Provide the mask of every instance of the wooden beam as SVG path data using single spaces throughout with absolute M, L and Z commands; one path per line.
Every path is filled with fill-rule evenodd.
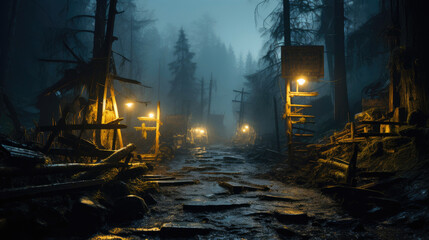
M 96 187 L 102 185 L 106 181 L 102 179 L 95 179 L 93 180 L 87 180 L 71 182 L 50 184 L 46 185 L 42 185 L 25 187 L 19 188 L 5 189 L 0 191 L 0 201 L 8 201 L 22 199 L 39 196 L 42 197 L 53 193 L 57 194 L 61 192 L 68 193 L 72 190 L 81 190 Z
M 307 97 L 318 96 L 318 92 L 289 92 L 289 96 L 292 97 Z
M 50 164 L 44 165 L 40 167 L 30 168 L 6 167 L 0 167 L 0 175 L 4 177 L 30 176 L 50 174 L 67 173 L 73 173 L 85 171 L 93 171 L 113 168 L 130 166 L 128 164 L 122 163 L 102 163 L 94 164 L 72 163 L 67 164 Z
M 315 116 L 311 115 L 296 114 L 290 114 L 289 117 L 297 117 L 302 118 L 300 117 L 309 118 L 315 118 Z
M 313 134 L 293 134 L 293 136 L 302 137 L 312 137 L 315 135 Z
M 111 84 L 109 88 L 110 88 L 110 92 L 112 100 L 113 110 L 114 110 L 115 118 L 119 119 L 119 115 L 117 103 L 113 86 L 113 84 Z M 117 136 L 119 143 L 119 147 L 122 148 L 123 146 L 123 141 L 121 131 L 120 129 L 117 129 Z
M 53 131 L 69 131 L 73 130 L 90 129 L 120 129 L 127 128 L 127 126 L 122 124 L 113 125 L 111 124 L 84 124 L 86 125 L 78 124 L 69 124 L 71 125 L 44 126 L 40 126 L 35 129 L 40 132 Z
M 358 123 L 364 124 L 379 125 L 383 124 L 384 125 L 408 125 L 407 123 L 399 122 L 393 122 L 377 121 L 362 121 Z
M 290 104 L 291 107 L 301 107 L 308 108 L 312 107 L 312 105 L 308 105 L 298 104 Z

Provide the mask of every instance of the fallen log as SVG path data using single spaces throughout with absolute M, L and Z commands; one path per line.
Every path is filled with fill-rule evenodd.
M 349 166 L 346 164 L 338 162 L 332 160 L 318 159 L 318 162 L 322 164 L 325 164 L 338 169 L 345 171 L 347 171 L 347 170 Z
M 120 161 L 124 158 L 128 156 L 130 153 L 136 149 L 136 147 L 135 145 L 130 143 L 127 146 L 115 151 L 115 152 L 108 157 L 100 161 L 100 163 L 116 163 Z
M 34 150 L 18 147 L 8 145 L 4 144 L 0 144 L 0 147 L 4 149 L 3 151 L 6 151 L 7 155 L 6 160 L 7 164 L 15 166 L 33 166 L 39 164 L 43 164 L 49 159 L 47 156 L 40 152 Z
M 72 125 L 67 125 L 47 126 L 40 126 L 36 128 L 36 131 L 40 132 L 53 131 L 64 131 L 79 130 L 86 129 L 90 130 L 97 129 L 122 129 L 127 128 L 127 126 L 122 124 L 84 124 L 86 125 L 80 124 L 70 124 Z
M 125 167 L 137 166 L 146 164 L 136 164 L 114 163 L 105 163 L 91 164 L 73 163 L 68 164 L 51 164 L 33 168 L 4 167 L 0 167 L 0 176 L 5 177 L 31 176 L 39 175 L 52 174 L 66 173 L 71 174 L 78 172 L 89 171 L 95 171 L 114 168 Z
M 31 197 L 39 197 L 44 196 L 55 193 L 56 195 L 62 193 L 70 193 L 71 190 L 82 190 L 90 188 L 96 187 L 106 182 L 102 179 L 94 179 L 92 180 L 87 180 L 71 182 L 50 184 L 46 185 L 32 186 L 19 188 L 5 189 L 0 192 L 0 202 L 9 201 L 23 199 Z

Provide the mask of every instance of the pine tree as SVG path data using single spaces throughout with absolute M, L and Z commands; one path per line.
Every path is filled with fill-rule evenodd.
M 194 57 L 194 53 L 190 52 L 190 47 L 185 33 L 182 27 L 179 32 L 179 37 L 175 45 L 175 50 L 174 52 L 175 60 L 168 65 L 174 77 L 171 82 L 171 88 L 169 94 L 174 104 L 176 114 L 182 114 L 187 115 L 191 113 L 191 103 L 197 100 L 196 97 L 196 91 L 195 78 L 194 76 L 196 68 L 196 63 L 192 62 L 192 58 Z

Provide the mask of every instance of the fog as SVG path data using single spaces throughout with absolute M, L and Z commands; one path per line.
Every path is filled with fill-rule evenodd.
M 274 130 L 273 96 L 277 103 L 277 118 L 281 119 L 284 107 L 284 81 L 280 79 L 280 47 L 283 43 L 282 20 L 282 1 L 274 0 L 138 0 L 129 1 L 119 0 L 117 8 L 120 13 L 116 15 L 112 53 L 116 75 L 140 82 L 141 86 L 114 80 L 113 84 L 118 103 L 120 116 L 124 116 L 128 125 L 139 126 L 138 116 L 144 116 L 155 109 L 157 100 L 161 102 L 162 115 L 188 115 L 191 119 L 191 124 L 205 124 L 208 120 L 210 85 L 212 79 L 210 114 L 223 117 L 224 136 L 232 136 L 237 126 L 239 104 L 232 101 L 241 97 L 232 91 L 244 89 L 248 94 L 244 98 L 244 121 L 253 125 L 259 134 L 272 134 Z M 57 119 L 62 111 L 53 105 L 69 101 L 78 95 L 86 98 L 89 89 L 86 80 L 81 79 L 64 87 L 58 82 L 70 73 L 82 73 L 84 67 L 76 67 L 75 59 L 88 64 L 93 60 L 94 17 L 96 1 L 76 1 L 25 0 L 19 1 L 13 19 L 10 11 L 13 7 L 12 0 L 6 3 L 3 11 L 2 31 L 11 35 L 1 40 L 2 52 L 2 85 L 16 108 L 19 119 L 26 128 L 34 127 L 34 122 L 49 123 L 51 118 Z M 347 78 L 350 111 L 346 113 L 352 116 L 361 110 L 362 89 L 376 81 L 381 87 L 388 81 L 386 66 L 388 52 L 385 44 L 376 40 L 378 32 L 374 31 L 365 36 L 367 22 L 382 13 L 378 1 L 357 1 L 347 0 L 345 4 L 345 27 Z M 307 91 L 319 91 L 319 97 L 304 100 L 299 103 L 322 103 L 323 108 L 312 110 L 324 123 L 333 117 L 334 88 L 327 37 L 332 35 L 329 31 L 329 15 L 322 0 L 308 1 L 291 1 L 291 36 L 293 45 L 325 45 L 325 77 L 303 88 Z M 177 64 L 182 53 L 178 53 L 180 32 L 184 33 L 182 43 L 186 45 L 186 63 L 182 69 Z M 43 98 L 49 95 L 56 96 L 47 114 L 42 114 Z M 2 132 L 9 131 L 13 124 L 2 113 Z M 127 101 L 135 101 L 135 107 L 131 110 L 123 106 Z M 280 132 L 284 135 L 284 124 L 280 123 Z M 54 62 L 45 60 L 61 60 L 64 62 Z M 328 16 L 328 20 L 322 18 Z

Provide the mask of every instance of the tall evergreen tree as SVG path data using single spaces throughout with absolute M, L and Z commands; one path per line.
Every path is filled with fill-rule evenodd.
M 187 115 L 191 113 L 191 102 L 196 100 L 196 92 L 195 77 L 196 63 L 192 62 L 192 58 L 193 58 L 195 54 L 189 50 L 190 47 L 185 33 L 182 27 L 179 32 L 179 37 L 175 45 L 175 49 L 174 54 L 175 60 L 168 65 L 174 77 L 171 82 L 171 88 L 169 94 L 174 104 L 175 110 L 174 110 L 176 114 L 183 114 Z

